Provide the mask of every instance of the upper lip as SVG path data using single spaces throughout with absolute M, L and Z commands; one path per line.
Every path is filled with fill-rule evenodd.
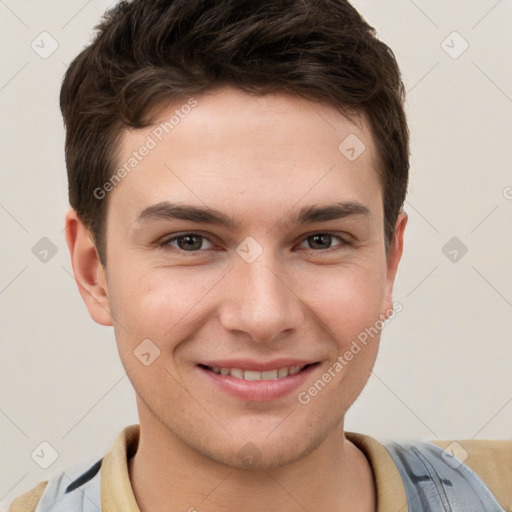
M 299 359 L 293 358 L 280 358 L 269 361 L 259 361 L 251 359 L 241 359 L 217 360 L 203 361 L 198 364 L 205 366 L 223 368 L 233 369 L 233 368 L 245 370 L 260 371 L 267 371 L 287 367 L 301 366 L 301 367 L 318 362 L 314 360 Z

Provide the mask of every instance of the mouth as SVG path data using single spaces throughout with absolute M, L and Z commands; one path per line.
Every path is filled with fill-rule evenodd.
M 312 373 L 320 366 L 320 362 L 309 362 L 289 360 L 262 364 L 256 362 L 242 361 L 220 361 L 197 364 L 196 367 L 204 380 L 220 391 L 236 399 L 246 402 L 272 402 L 290 396 L 305 386 L 308 379 L 312 378 Z
M 273 381 L 283 379 L 297 374 L 312 366 L 318 365 L 320 363 L 309 363 L 301 366 L 285 366 L 268 370 L 260 370 L 262 371 L 237 368 L 226 368 L 215 366 L 210 366 L 201 364 L 197 365 L 206 370 L 219 375 L 230 376 L 236 379 L 242 379 L 248 381 Z

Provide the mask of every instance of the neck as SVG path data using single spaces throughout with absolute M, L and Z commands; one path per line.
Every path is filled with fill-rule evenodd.
M 282 512 L 305 510 L 312 512 L 327 510 L 339 512 L 376 512 L 376 493 L 372 470 L 364 454 L 344 437 L 343 426 L 339 424 L 315 450 L 304 457 L 288 465 L 265 470 L 255 469 L 240 469 L 221 464 L 192 449 L 155 419 L 141 418 L 139 443 L 136 454 L 129 460 L 129 474 L 135 497 L 141 512 L 167 512 L 171 510 L 194 512 L 229 512 L 233 511 L 255 512 L 263 510 L 278 510 Z

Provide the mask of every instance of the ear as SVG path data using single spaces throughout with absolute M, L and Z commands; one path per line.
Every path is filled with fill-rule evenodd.
M 73 208 L 66 215 L 66 225 L 65 230 L 67 243 L 71 257 L 72 267 L 79 291 L 92 319 L 99 324 L 106 326 L 113 326 L 108 297 L 105 271 L 100 261 L 92 235 L 89 230 L 78 217 Z
M 403 251 L 403 245 L 404 231 L 407 223 L 408 217 L 405 212 L 401 212 L 398 216 L 395 226 L 394 232 L 386 258 L 387 262 L 386 284 L 384 300 L 384 305 L 385 309 L 383 314 L 386 318 L 390 316 L 390 313 L 393 309 L 393 304 L 392 295 L 395 278 L 398 267 Z

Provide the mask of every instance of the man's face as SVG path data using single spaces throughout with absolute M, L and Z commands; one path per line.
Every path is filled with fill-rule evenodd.
M 394 244 L 386 257 L 383 229 L 383 198 L 376 168 L 375 148 L 365 122 L 356 125 L 327 106 L 284 95 L 253 97 L 229 87 L 198 96 L 196 107 L 181 109 L 186 101 L 162 107 L 154 126 L 124 134 L 118 162 L 120 168 L 137 150 L 141 159 L 108 196 L 105 288 L 120 356 L 137 395 L 141 427 L 165 429 L 170 435 L 213 460 L 242 467 L 248 454 L 260 468 L 284 464 L 308 454 L 325 440 L 340 433 L 346 411 L 367 382 L 377 354 L 379 334 L 367 339 L 350 361 L 343 357 L 360 335 L 392 312 L 391 291 L 402 242 Z M 183 114 L 167 134 L 158 127 L 177 111 Z M 143 158 L 139 149 L 145 145 L 151 148 Z M 324 385 L 309 391 L 324 375 Z

